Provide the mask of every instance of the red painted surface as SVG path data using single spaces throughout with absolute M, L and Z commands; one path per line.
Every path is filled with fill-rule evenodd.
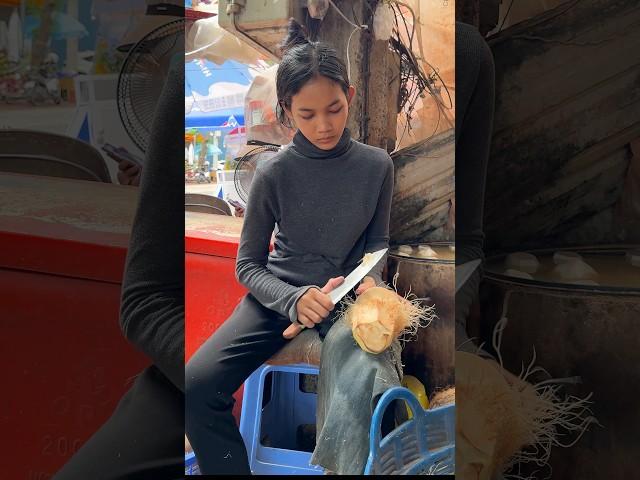
M 130 228 L 137 201 L 137 189 L 108 184 L 22 175 L 0 174 L 0 193 L 3 197 L 0 212 L 0 289 L 2 300 L 0 352 L 5 390 L 11 394 L 0 396 L 0 429 L 6 437 L 3 449 L 2 478 L 19 479 L 50 478 L 67 460 L 109 417 L 136 374 L 149 364 L 148 360 L 124 339 L 119 327 L 119 297 Z
M 235 277 L 235 263 L 242 224 L 242 220 L 234 217 L 188 212 L 185 218 L 185 304 L 186 309 L 185 328 L 185 361 L 188 361 L 195 352 L 230 315 L 246 292 L 245 288 L 238 283 Z M 234 416 L 239 424 L 243 391 L 242 387 L 233 395 L 236 400 L 233 411 Z
M 120 330 L 118 320 L 121 283 L 131 227 L 137 204 L 138 188 L 108 184 L 23 175 L 0 174 L 0 290 L 2 298 L 0 348 L 0 360 L 5 366 L 3 380 L 10 395 L 0 395 L 0 429 L 7 437 L 3 451 L 2 478 L 23 479 L 50 478 L 109 417 L 136 374 L 149 364 L 149 360 L 126 341 Z M 242 219 L 205 214 L 188 219 L 185 238 L 186 284 L 186 316 L 185 349 L 187 359 L 229 316 L 245 292 L 235 279 L 235 261 Z M 242 392 L 241 388 L 234 396 L 237 400 L 233 415 L 239 420 Z

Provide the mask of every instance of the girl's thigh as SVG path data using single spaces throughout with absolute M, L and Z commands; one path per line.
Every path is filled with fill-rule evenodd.
M 187 394 L 201 388 L 219 393 L 232 395 L 252 372 L 282 348 L 289 341 L 283 338 L 282 333 L 290 324 L 289 319 L 261 305 L 251 294 L 246 294 L 231 315 L 195 353 L 186 365 L 185 376 Z

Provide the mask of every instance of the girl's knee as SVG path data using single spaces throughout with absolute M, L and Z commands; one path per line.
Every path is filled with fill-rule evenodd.
M 185 368 L 185 402 L 188 410 L 192 409 L 199 410 L 203 408 L 214 409 L 225 409 L 233 406 L 233 401 L 232 394 L 227 393 L 224 383 L 223 375 L 216 374 L 216 372 L 209 369 L 204 370 L 188 363 Z

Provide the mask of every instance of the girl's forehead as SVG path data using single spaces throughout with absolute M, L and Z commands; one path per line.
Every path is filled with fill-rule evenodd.
M 295 103 L 296 107 L 319 108 L 325 107 L 333 104 L 336 100 L 340 100 L 346 97 L 340 85 L 337 82 L 322 76 L 311 78 L 296 94 L 292 96 L 292 104 Z

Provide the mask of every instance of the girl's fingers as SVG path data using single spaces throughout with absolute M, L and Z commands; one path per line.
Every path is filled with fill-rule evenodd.
M 307 308 L 303 313 L 305 317 L 315 324 L 319 323 L 322 321 L 322 317 L 316 313 L 316 312 L 309 308 Z
M 292 323 L 283 333 L 283 337 L 286 339 L 291 339 L 298 335 L 302 330 L 302 327 L 296 324 Z
M 121 170 L 126 170 L 132 167 L 136 166 L 136 164 L 127 160 L 121 160 L 118 164 L 118 168 Z
M 329 315 L 330 311 L 326 309 L 323 305 L 316 301 L 312 303 L 311 303 L 309 307 L 312 311 L 322 319 L 326 318 Z
M 315 327 L 315 323 L 313 322 L 311 318 L 309 318 L 307 314 L 303 313 L 298 317 L 298 322 L 302 324 L 308 328 L 313 328 Z
M 370 277 L 365 277 L 365 278 L 356 290 L 356 295 L 359 295 L 363 293 L 370 288 L 374 287 L 375 285 L 375 281 Z

